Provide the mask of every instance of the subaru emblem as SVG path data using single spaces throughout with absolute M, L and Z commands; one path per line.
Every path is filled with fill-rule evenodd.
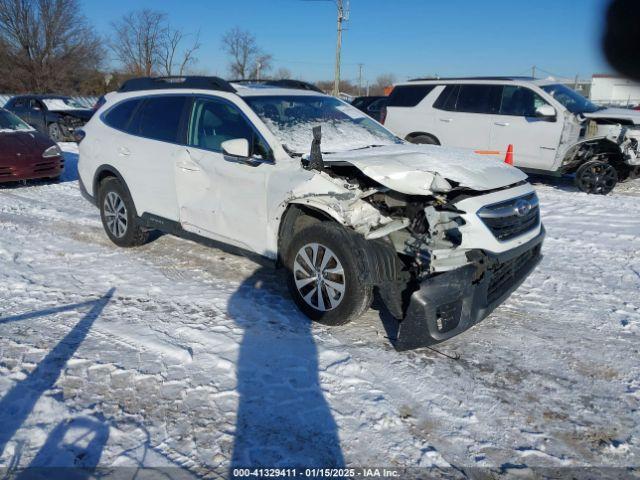
M 522 217 L 526 215 L 531 210 L 531 206 L 530 202 L 524 199 L 521 199 L 517 200 L 514 206 L 514 210 L 515 214 L 519 217 Z

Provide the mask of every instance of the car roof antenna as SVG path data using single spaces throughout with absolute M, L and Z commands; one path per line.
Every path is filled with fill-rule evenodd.
M 324 170 L 324 164 L 322 156 L 321 145 L 322 134 L 321 130 L 321 126 L 316 126 L 312 128 L 313 137 L 307 169 Z

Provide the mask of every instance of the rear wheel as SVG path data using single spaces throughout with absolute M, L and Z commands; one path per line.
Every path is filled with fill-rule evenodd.
M 420 134 L 422 135 L 418 135 L 407 138 L 408 141 L 415 144 L 423 144 L 440 145 L 440 144 L 436 138 L 430 135 L 424 134 Z
M 328 222 L 324 222 L 307 227 L 296 234 L 289 245 L 285 262 L 287 273 L 289 290 L 297 306 L 311 319 L 327 325 L 343 325 L 360 316 L 370 306 L 372 298 L 372 287 L 363 283 L 357 269 L 357 253 L 350 246 L 349 232 L 339 225 Z
M 618 179 L 618 174 L 614 166 L 608 163 L 596 160 L 592 160 L 585 163 L 578 168 L 576 172 L 575 181 L 576 185 L 581 191 L 592 194 L 598 194 L 605 195 L 611 192 L 617 183 Z
M 99 199 L 99 203 L 102 221 L 105 231 L 112 242 L 121 247 L 132 247 L 144 244 L 147 240 L 149 232 L 140 225 L 134 205 L 128 193 L 120 181 L 117 178 L 109 177 L 100 184 Z

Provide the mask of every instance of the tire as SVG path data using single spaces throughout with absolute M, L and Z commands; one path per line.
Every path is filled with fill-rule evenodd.
M 290 242 L 285 258 L 287 281 L 290 293 L 299 309 L 309 318 L 322 324 L 334 326 L 346 324 L 363 314 L 371 306 L 372 296 L 372 286 L 362 283 L 362 276 L 358 270 L 358 258 L 357 249 L 353 247 L 352 234 L 339 225 L 329 222 L 322 222 L 305 228 L 297 233 Z M 328 260 L 321 271 L 325 259 Z M 317 294 L 322 291 L 322 298 Z
M 440 144 L 436 138 L 430 135 L 424 134 L 420 135 L 418 135 L 407 138 L 408 141 L 415 144 L 421 144 L 440 145 Z
M 51 139 L 52 140 L 57 143 L 64 141 L 64 136 L 62 130 L 58 124 L 56 123 L 50 123 L 47 128 L 48 134 Z
M 110 240 L 119 247 L 133 247 L 142 245 L 147 242 L 149 232 L 140 225 L 134 205 L 131 198 L 123 184 L 116 177 L 109 177 L 100 183 L 99 196 L 99 205 L 102 223 L 106 233 Z
M 612 164 L 596 160 L 591 160 L 583 164 L 577 169 L 575 177 L 575 183 L 578 189 L 586 193 L 606 195 L 612 191 L 618 181 L 618 174 L 616 169 Z

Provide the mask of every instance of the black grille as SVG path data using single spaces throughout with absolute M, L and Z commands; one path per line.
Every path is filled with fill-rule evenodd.
M 540 214 L 537 196 L 533 192 L 532 194 L 491 205 L 485 207 L 478 212 L 480 217 L 498 240 L 503 241 L 509 240 L 527 232 L 535 228 L 540 223 Z M 524 214 L 519 215 L 517 212 L 517 206 L 524 200 L 528 206 L 525 210 Z
M 502 263 L 498 263 L 489 269 L 491 273 L 491 278 L 487 293 L 487 302 L 490 304 L 502 296 L 509 288 L 512 285 L 519 280 L 523 273 L 523 269 L 529 261 L 536 257 L 540 254 L 541 246 L 537 246 L 508 261 Z

